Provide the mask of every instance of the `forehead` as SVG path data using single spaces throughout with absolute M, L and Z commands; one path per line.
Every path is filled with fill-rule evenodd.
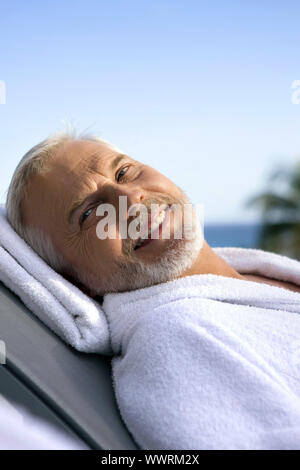
M 28 197 L 25 198 L 23 206 L 24 219 L 27 223 L 35 225 L 46 224 L 45 215 L 47 213 L 47 221 L 55 219 L 65 211 L 66 207 L 81 188 L 86 180 L 83 176 L 87 176 L 97 169 L 98 172 L 105 171 L 112 159 L 121 152 L 117 149 L 113 149 L 106 144 L 101 142 L 87 141 L 70 141 L 63 144 L 52 156 L 47 166 L 47 170 L 44 174 L 33 177 L 29 185 Z
M 47 172 L 43 176 L 45 190 L 55 195 L 62 191 L 67 195 L 71 196 L 78 190 L 82 189 L 89 180 L 89 178 L 93 173 L 104 174 L 113 160 L 120 154 L 118 150 L 110 147 L 104 143 L 98 142 L 78 141 L 67 142 L 54 153 L 49 163 Z
M 53 172 L 57 174 L 64 174 L 75 175 L 86 168 L 93 170 L 97 162 L 97 168 L 104 166 L 108 163 L 111 158 L 120 153 L 117 149 L 113 149 L 106 144 L 101 142 L 87 141 L 77 141 L 65 142 L 54 154 L 51 160 L 50 166 Z

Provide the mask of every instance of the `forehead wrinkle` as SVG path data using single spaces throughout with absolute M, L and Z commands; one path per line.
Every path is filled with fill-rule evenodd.
M 98 151 L 89 156 L 88 160 L 84 159 L 84 161 L 81 166 L 80 173 L 82 169 L 83 174 L 77 174 L 74 184 L 79 183 L 79 187 L 80 189 L 76 191 L 77 194 L 73 194 L 71 199 L 66 206 L 66 218 L 70 224 L 70 222 L 73 214 L 89 195 L 90 192 L 96 190 L 98 187 L 92 188 L 95 183 L 94 179 L 90 177 L 95 175 L 95 174 L 104 176 L 104 174 L 99 171 L 99 162 L 106 164 L 105 167 L 108 167 L 108 163 L 110 162 L 110 169 L 115 168 L 122 159 L 128 157 L 124 154 L 110 155 L 105 156 L 100 159 L 99 160 L 99 156 L 103 153 L 98 150 Z M 80 191 L 84 192 L 79 196 L 77 195 Z M 115 158 L 109 158 L 113 156 Z
M 76 187 L 75 191 L 72 195 L 68 200 L 64 207 L 65 217 L 66 220 L 70 221 L 71 217 L 71 214 L 75 212 L 76 208 L 81 205 L 84 201 L 93 191 L 97 190 L 97 184 L 92 176 L 101 174 L 104 176 L 99 170 L 99 156 L 102 152 L 97 151 L 89 157 L 88 161 L 85 159 L 81 165 L 79 172 L 76 176 L 73 183 Z
M 98 151 L 90 156 L 89 160 L 86 165 L 86 169 L 92 173 L 99 171 L 99 162 L 104 163 L 108 160 L 104 158 L 100 159 L 99 158 L 101 154 L 102 153 Z
M 106 168 L 107 167 L 110 161 L 110 169 L 114 169 L 122 159 L 127 158 L 127 155 L 123 154 L 124 153 L 110 154 L 105 156 L 99 159 L 99 155 L 100 156 L 102 152 L 97 152 L 91 155 L 89 161 L 86 166 L 88 170 L 95 173 L 99 173 L 99 163 L 104 164 Z
M 73 183 L 71 184 L 76 184 L 82 185 L 82 179 L 84 185 L 85 181 L 85 177 L 95 174 L 101 174 L 99 170 L 99 158 L 100 152 L 98 151 L 91 155 L 88 160 L 83 158 L 76 165 L 74 170 L 71 170 L 71 175 L 73 178 Z
M 90 177 L 93 175 L 88 175 L 83 181 L 79 178 L 79 184 L 76 188 L 75 194 L 73 193 L 71 197 L 65 205 L 64 211 L 66 214 L 66 218 L 69 219 L 70 212 L 74 212 L 76 207 L 80 206 L 84 201 L 92 192 L 97 190 L 97 184 L 93 178 Z
M 99 160 L 100 162 L 99 156 L 103 153 L 98 150 L 99 151 L 92 153 L 87 159 L 85 155 L 83 155 L 79 158 L 78 162 L 74 164 L 75 165 L 70 168 L 66 171 L 77 179 L 82 177 L 85 170 L 89 172 L 96 172 L 97 168 L 99 168 Z

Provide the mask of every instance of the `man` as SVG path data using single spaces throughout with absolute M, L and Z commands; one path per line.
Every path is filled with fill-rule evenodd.
M 57 134 L 38 144 L 25 155 L 16 169 L 9 188 L 6 205 L 8 219 L 16 231 L 46 262 L 92 297 L 103 296 L 102 308 L 108 322 L 114 357 L 112 361 L 114 389 L 122 417 L 139 445 L 145 449 L 173 449 L 300 448 L 300 404 L 298 370 L 299 366 L 298 354 L 300 331 L 300 262 L 260 250 L 224 248 L 222 257 L 206 243 L 195 210 L 186 213 L 184 209 L 191 204 L 185 193 L 169 179 L 151 167 L 136 160 L 103 140 L 91 137 L 76 138 L 69 134 Z M 111 213 L 107 220 L 109 236 L 105 237 L 106 210 Z M 180 225 L 189 228 L 178 237 Z M 137 239 L 131 226 L 140 228 Z
M 131 156 L 124 154 L 114 146 L 101 139 L 90 137 L 75 138 L 72 134 L 62 133 L 50 137 L 33 148 L 23 157 L 16 170 L 9 188 L 6 203 L 8 219 L 14 228 L 51 266 L 76 284 L 90 296 L 101 296 L 109 292 L 120 292 L 144 287 L 191 275 L 209 273 L 223 276 L 272 284 L 300 292 L 300 288 L 294 284 L 254 275 L 241 275 L 212 250 L 203 238 L 203 234 L 194 209 L 193 216 L 194 230 L 192 239 L 173 237 L 178 222 L 184 223 L 184 209 L 181 218 L 175 218 L 175 212 L 169 210 L 168 219 L 170 237 L 164 239 L 160 232 L 157 238 L 152 238 L 152 231 L 147 237 L 151 242 L 137 245 L 137 240 L 129 236 L 121 239 L 119 217 L 121 198 L 127 197 L 125 220 L 126 227 L 133 218 L 129 210 L 132 205 L 144 206 L 148 214 L 153 204 L 169 208 L 175 205 L 182 208 L 191 204 L 185 193 L 165 176 L 146 164 L 137 161 Z M 96 211 L 100 204 L 110 204 L 116 211 L 116 237 L 100 239 L 97 233 L 97 225 L 101 218 Z M 166 218 L 166 211 L 162 210 L 160 215 Z M 155 222 L 152 217 L 149 229 Z

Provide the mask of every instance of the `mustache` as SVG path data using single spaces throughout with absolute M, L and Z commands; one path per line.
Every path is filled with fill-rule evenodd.
M 128 217 L 127 234 L 130 223 L 134 220 L 140 218 L 139 229 L 148 223 L 148 218 L 151 213 L 151 205 L 155 204 L 159 206 L 164 205 L 173 206 L 171 205 L 175 204 L 183 206 L 184 203 L 188 202 L 188 199 L 184 193 L 183 198 L 179 199 L 173 196 L 165 195 L 156 196 L 155 198 L 149 198 L 142 203 L 136 204 L 136 208 L 138 215 Z M 125 255 L 129 255 L 133 250 L 137 241 L 138 240 L 127 237 L 126 239 L 122 239 L 123 251 Z M 139 205 L 140 206 L 146 207 L 147 211 L 146 213 L 144 212 L 140 213 L 138 209 Z

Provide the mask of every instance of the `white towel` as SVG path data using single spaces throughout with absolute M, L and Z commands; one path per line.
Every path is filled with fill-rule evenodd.
M 116 356 L 112 360 L 114 389 L 122 418 L 138 444 L 144 449 L 300 449 L 300 294 L 280 287 L 211 274 L 189 276 L 135 291 L 106 294 L 102 306 L 108 318 L 113 351 Z M 300 284 L 300 262 L 287 257 L 260 250 L 230 247 L 213 249 L 240 273 L 255 273 Z
M 107 321 L 99 303 L 86 295 L 79 289 L 51 268 L 37 254 L 12 228 L 7 219 L 5 205 L 0 205 L 0 280 L 10 289 L 21 298 L 25 305 L 59 336 L 79 351 L 99 353 L 106 355 L 112 355 Z

